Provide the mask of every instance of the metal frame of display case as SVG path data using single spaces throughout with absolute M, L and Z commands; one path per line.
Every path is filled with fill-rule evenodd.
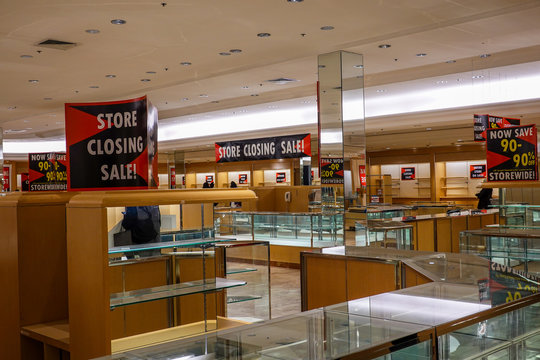
M 385 248 L 392 247 L 402 250 L 412 250 L 413 246 L 413 226 L 411 225 L 396 221 L 378 220 L 368 220 L 367 227 L 361 222 L 355 222 L 356 242 L 356 246 L 371 246 L 380 244 L 380 246 Z M 366 238 L 365 245 L 358 245 L 358 239 Z M 387 235 L 394 232 L 396 236 L 392 238 Z M 377 235 L 382 233 L 382 239 L 379 241 Z M 371 235 L 375 236 L 375 241 L 371 240 Z M 395 243 L 395 247 L 390 245 Z M 389 241 L 393 239 L 394 241 Z

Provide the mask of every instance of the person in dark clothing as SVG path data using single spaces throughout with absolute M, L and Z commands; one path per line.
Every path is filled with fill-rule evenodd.
M 476 197 L 479 199 L 477 207 L 479 209 L 487 209 L 490 204 L 491 196 L 492 198 L 493 189 L 489 188 L 483 188 L 481 191 L 476 194 Z
M 205 188 L 210 188 L 209 183 L 205 181 L 206 182 L 204 182 L 202 187 Z
M 141 244 L 155 242 L 160 242 L 160 231 L 161 223 L 159 206 L 155 205 L 153 206 L 148 206 L 126 207 L 123 220 L 122 221 L 122 227 L 127 230 L 131 231 L 133 244 Z
M 237 184 L 233 181 L 231 181 L 230 186 L 230 188 L 237 188 Z

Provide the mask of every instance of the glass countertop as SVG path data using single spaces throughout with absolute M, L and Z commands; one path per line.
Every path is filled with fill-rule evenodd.
M 326 310 L 335 311 L 389 320 L 395 320 L 429 326 L 436 326 L 451 322 L 482 311 L 490 309 L 491 305 L 480 302 L 479 290 L 478 286 L 453 284 L 434 282 L 409 288 L 355 300 L 327 307 Z
M 199 247 L 203 245 L 210 245 L 214 243 L 235 240 L 230 238 L 210 238 L 206 239 L 197 239 L 177 241 L 161 242 L 150 243 L 142 244 L 135 244 L 127 246 L 123 246 L 113 247 L 109 248 L 109 254 L 113 254 L 134 252 L 148 250 L 155 250 L 171 248 L 184 247 Z
M 464 232 L 474 235 L 486 236 L 507 237 L 519 237 L 536 238 L 540 238 L 540 228 L 527 227 L 525 226 L 511 227 L 503 226 L 505 227 L 498 226 L 500 227 L 492 227 L 474 230 L 468 230 Z
M 435 254 L 431 252 L 421 251 L 401 250 L 389 248 L 369 247 L 343 246 L 336 246 L 338 247 L 333 247 L 314 250 L 309 252 L 330 255 L 345 256 L 363 258 L 372 258 L 391 261 L 394 260 L 401 260 L 424 255 Z

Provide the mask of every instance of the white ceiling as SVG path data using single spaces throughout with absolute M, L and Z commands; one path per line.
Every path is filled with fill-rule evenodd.
M 457 141 L 457 137 L 471 139 L 472 113 L 485 112 L 506 116 L 523 116 L 523 124 L 540 122 L 540 103 L 534 98 L 519 102 L 514 100 L 496 105 L 472 105 L 462 108 L 370 116 L 370 103 L 384 104 L 386 97 L 450 85 L 459 79 L 467 86 L 480 85 L 489 93 L 497 80 L 517 78 L 538 71 L 540 58 L 540 1 L 496 0 L 308 0 L 292 4 L 284 0 L 157 0 L 92 1 L 68 0 L 36 0 L 16 1 L 0 0 L 0 69 L 2 84 L 0 91 L 0 123 L 6 140 L 56 140 L 64 138 L 64 103 L 114 100 L 147 95 L 158 108 L 161 124 L 189 122 L 197 118 L 214 119 L 248 113 L 272 112 L 288 108 L 314 108 L 317 76 L 317 55 L 339 49 L 364 54 L 368 148 L 373 151 L 391 148 L 449 145 Z M 159 143 L 161 150 L 204 148 L 223 135 Z M 313 124 L 281 129 L 266 130 L 247 134 L 230 134 L 224 137 L 254 137 L 282 133 L 316 131 Z M 35 45 L 47 39 L 75 42 L 76 46 L 65 51 Z M 265 81 L 281 77 L 293 78 L 299 81 L 284 85 L 275 85 Z M 226 57 L 218 54 L 232 49 L 243 50 Z M 125 25 L 111 25 L 112 19 L 125 19 Z M 86 33 L 87 29 L 99 29 L 97 34 Z M 474 74 L 484 75 L 481 79 L 471 80 Z M 269 37 L 257 37 L 262 32 L 271 33 Z M 320 30 L 324 26 L 334 26 L 333 30 Z M 391 48 L 381 49 L 380 44 L 390 44 Z M 428 137 L 424 130 L 428 127 L 433 129 Z M 481 54 L 492 54 L 482 59 Z

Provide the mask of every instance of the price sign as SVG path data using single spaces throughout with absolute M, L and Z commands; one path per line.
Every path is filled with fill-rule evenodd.
M 321 158 L 321 170 L 320 174 L 321 178 L 321 184 L 344 184 L 344 173 L 343 158 Z
M 246 174 L 240 174 L 238 175 L 239 177 L 239 184 L 247 184 L 248 182 L 248 175 Z
M 471 179 L 478 178 L 486 178 L 486 165 L 482 164 L 478 165 L 470 165 L 470 177 Z
M 528 125 L 502 129 L 487 129 L 487 181 L 534 181 L 538 179 L 537 168 L 537 133 L 535 125 Z
M 415 167 L 403 167 L 405 168 L 401 168 L 401 180 L 415 180 Z
M 511 302 L 536 293 L 538 292 L 538 285 L 540 278 L 537 277 L 519 270 L 514 269 L 509 266 L 502 265 L 491 261 L 489 275 L 489 296 L 492 304 L 497 305 Z
M 277 172 L 276 175 L 276 183 L 282 183 L 286 182 L 286 173 L 284 172 Z
M 67 173 L 66 169 L 67 161 L 65 153 L 36 153 L 32 154 L 29 154 L 29 191 L 54 191 L 67 190 Z

